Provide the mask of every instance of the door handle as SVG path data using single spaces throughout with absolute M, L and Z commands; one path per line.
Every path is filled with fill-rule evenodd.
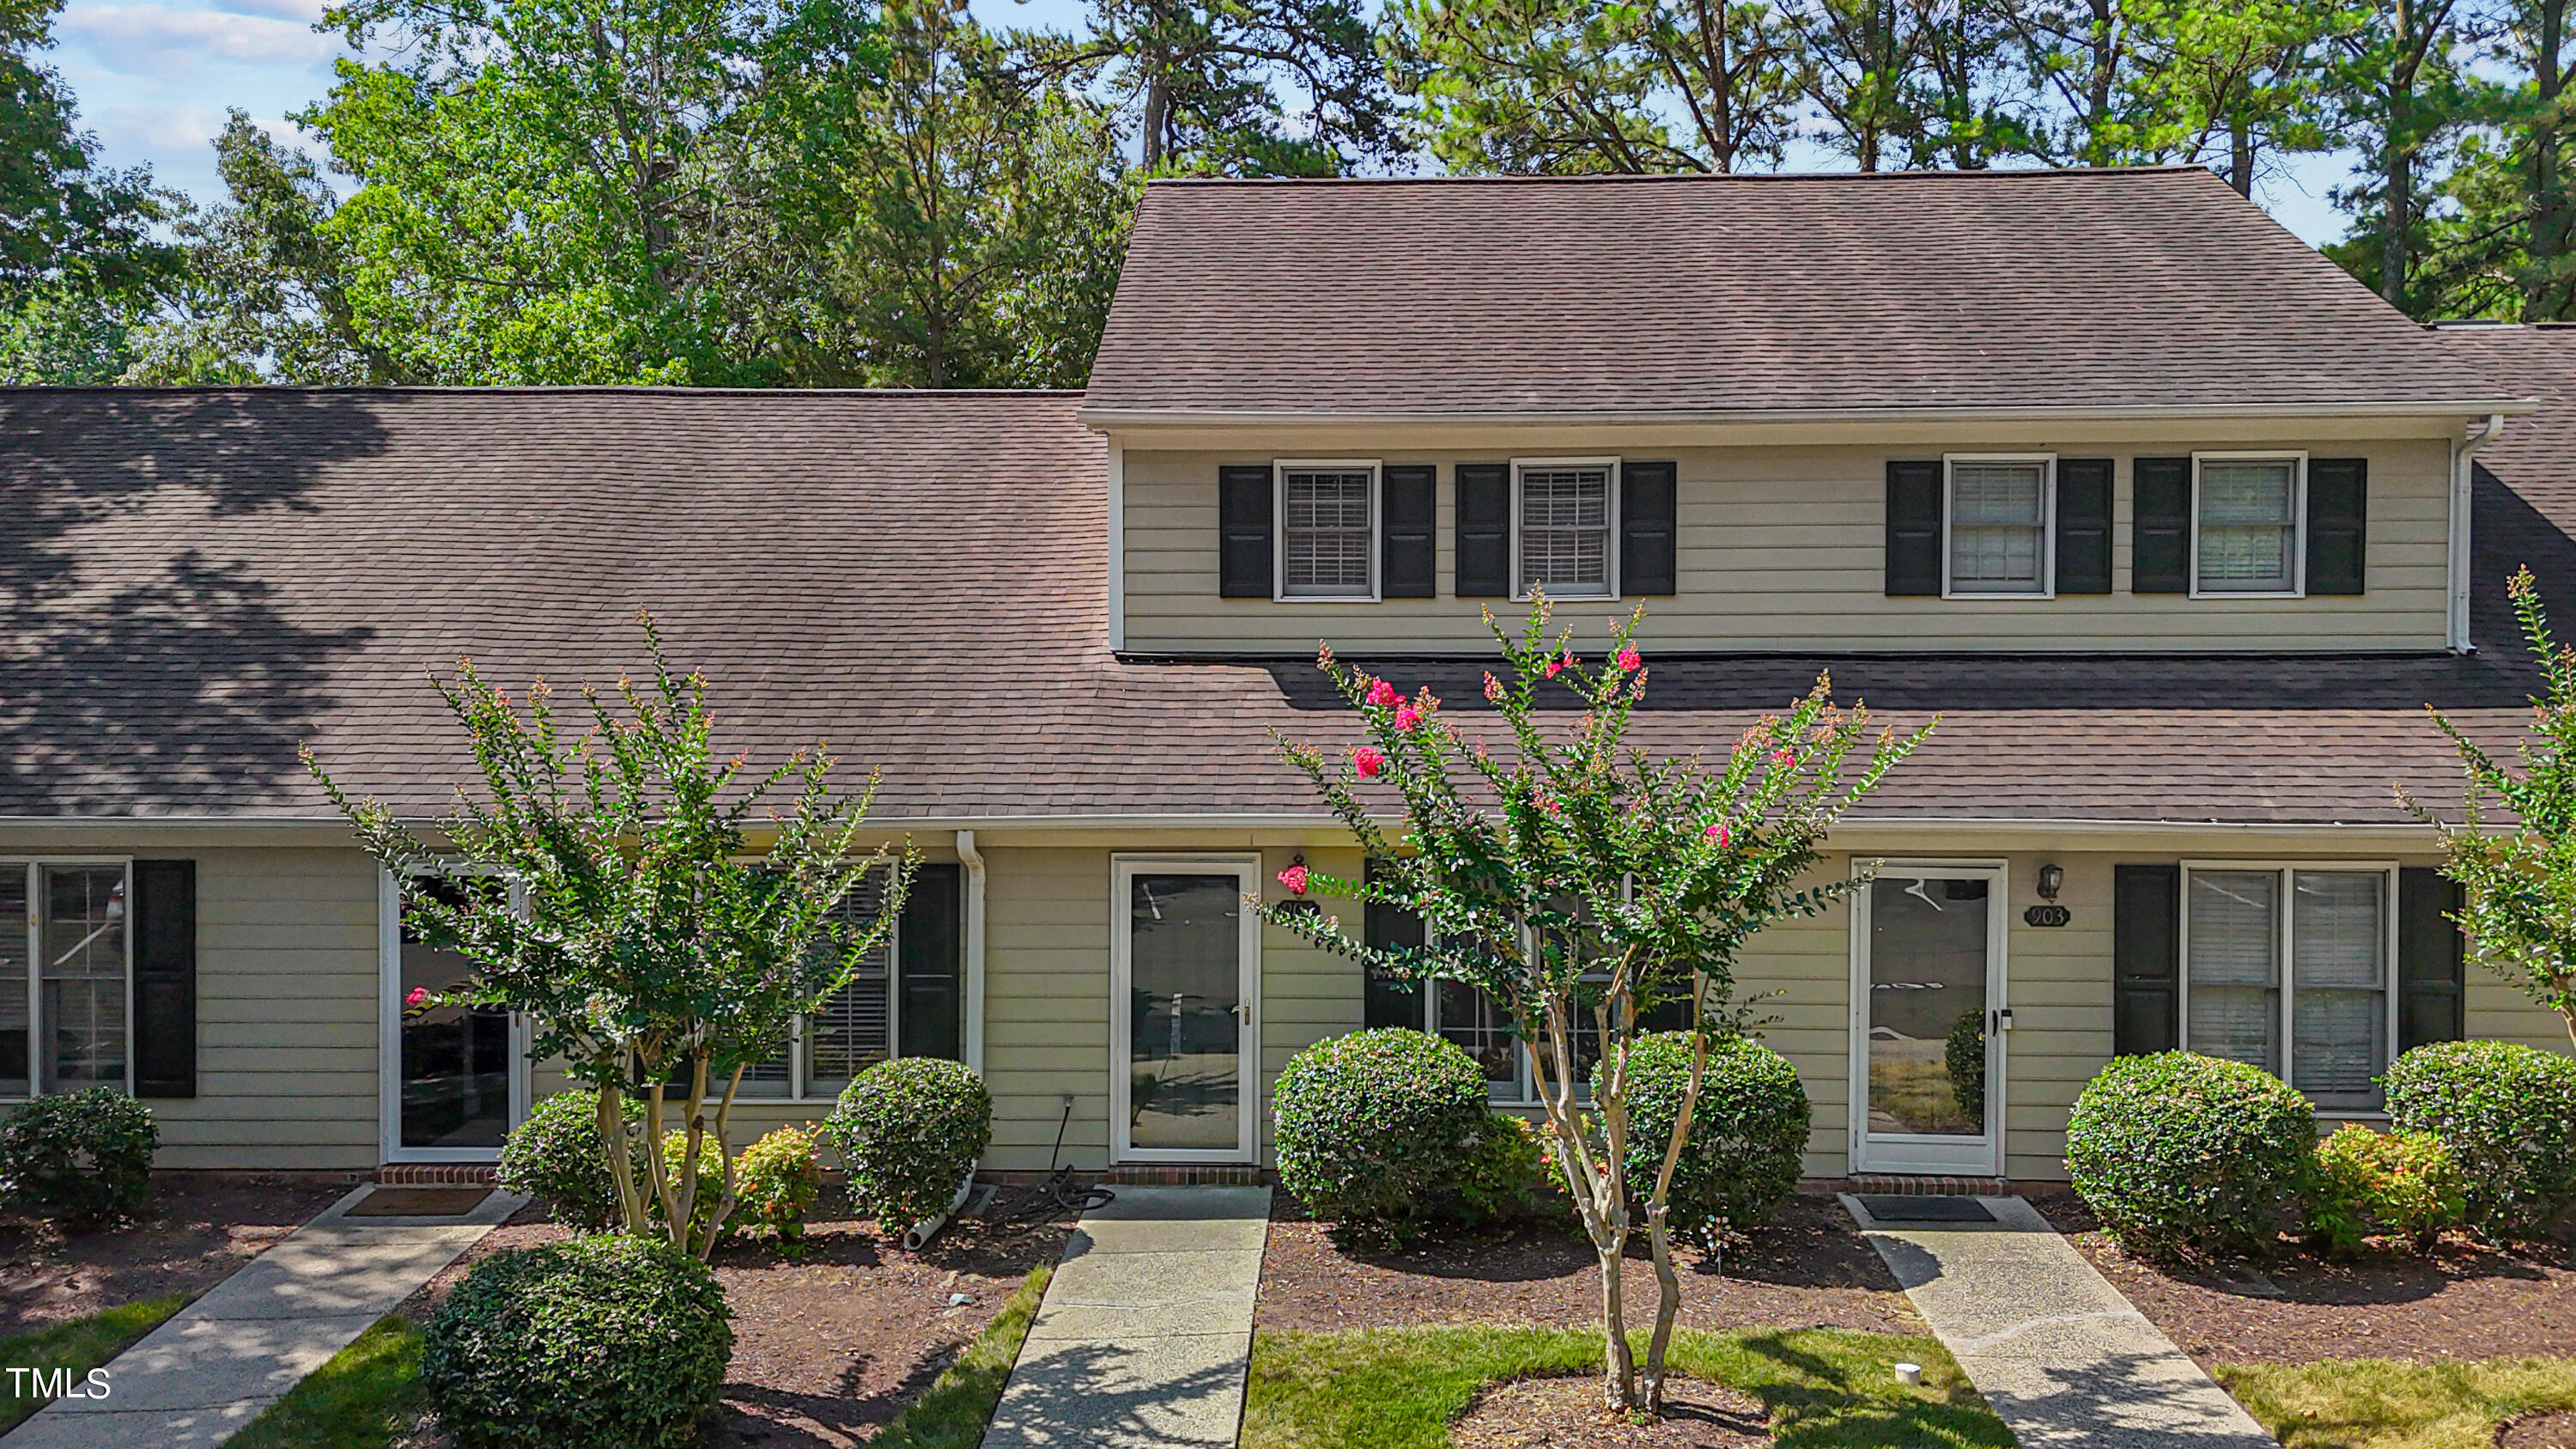
M 2011 1008 L 1990 1009 L 1990 1017 L 1988 1035 L 1992 1036 L 2008 1032 L 2012 1029 L 2013 1015 Z
M 1251 1008 L 1248 1001 L 1239 1001 L 1233 1005 L 1232 1011 L 1241 1026 L 1248 1028 L 1251 1024 Z

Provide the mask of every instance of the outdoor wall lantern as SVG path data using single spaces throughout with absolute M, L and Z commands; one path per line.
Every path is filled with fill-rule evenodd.
M 2037 893 L 2042 900 L 2052 902 L 2056 900 L 2062 887 L 2064 875 L 2062 866 L 2052 863 L 2041 866 L 2037 878 Z

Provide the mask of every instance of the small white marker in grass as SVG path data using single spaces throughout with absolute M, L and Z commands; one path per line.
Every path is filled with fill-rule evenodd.
M 1922 1376 L 1921 1365 L 1909 1362 L 1899 1362 L 1893 1365 L 1898 1383 L 1906 1385 L 1920 1385 Z

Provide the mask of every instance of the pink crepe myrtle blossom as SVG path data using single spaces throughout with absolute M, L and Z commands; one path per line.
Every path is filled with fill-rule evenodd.
M 1504 687 L 1495 675 L 1488 671 L 1484 675 L 1484 696 L 1489 702 L 1500 703 L 1503 697 Z
M 1388 681 L 1381 679 L 1372 682 L 1364 698 L 1368 705 L 1382 707 L 1398 705 L 1403 699 L 1402 694 Z
M 1423 711 L 1410 702 L 1397 705 L 1393 715 L 1394 726 L 1400 731 L 1409 731 L 1418 726 L 1423 717 Z
M 1795 757 L 1793 751 L 1783 748 L 1773 752 L 1770 758 L 1771 763 L 1777 767 L 1786 767 L 1795 763 Z
M 1642 667 L 1642 655 L 1632 646 L 1623 646 L 1615 658 L 1616 665 L 1621 671 L 1632 672 Z
M 1704 837 L 1723 850 L 1731 845 L 1731 830 L 1724 822 L 1711 823 L 1704 832 Z
M 1301 864 L 1292 866 L 1278 873 L 1277 880 L 1294 895 L 1305 895 L 1309 879 L 1309 869 Z
M 429 994 L 424 987 L 414 987 L 404 998 L 406 1007 L 417 1010 L 425 1006 L 429 999 Z
M 1385 770 L 1386 758 L 1382 752 L 1370 747 L 1360 747 L 1353 752 L 1353 763 L 1358 776 L 1363 779 L 1375 778 Z

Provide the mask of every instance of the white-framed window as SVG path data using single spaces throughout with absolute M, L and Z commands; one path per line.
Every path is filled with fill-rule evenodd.
M 0 1098 L 21 1099 L 100 1086 L 131 1091 L 130 861 L 120 856 L 0 860 Z
M 1556 599 L 1616 598 L 1617 458 L 1567 458 L 1563 459 L 1513 459 L 1513 559 L 1514 597 L 1524 599 L 1537 587 Z
M 1275 465 L 1275 510 L 1280 522 L 1275 595 L 1279 601 L 1318 600 L 1375 601 L 1379 592 L 1379 511 L 1382 505 L 1380 467 L 1375 460 L 1281 461 Z
M 2327 1110 L 2375 1110 L 2383 1104 L 2374 1079 L 2386 1069 L 2397 1033 L 2394 953 L 2397 868 L 2384 863 L 2185 862 L 2184 871 L 2182 1019 L 2185 1050 L 2258 1066 L 2279 1076 Z
M 2191 544 L 2192 596 L 2299 597 L 2304 591 L 2305 453 L 2208 453 L 2194 453 Z
M 2053 597 L 2055 456 L 2046 454 L 1944 456 L 1944 597 Z

